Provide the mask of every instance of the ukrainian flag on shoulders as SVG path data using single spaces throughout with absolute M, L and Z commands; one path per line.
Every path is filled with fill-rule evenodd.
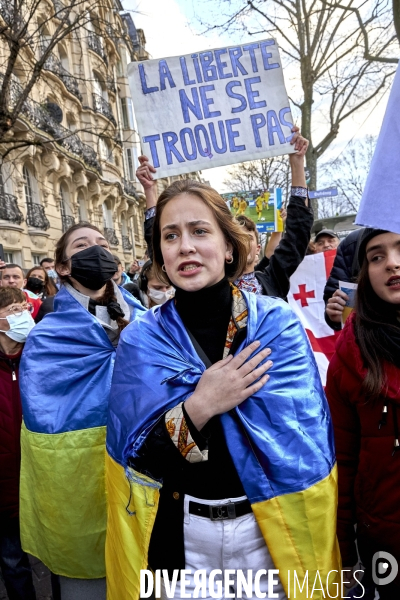
M 54 573 L 73 578 L 91 579 L 105 577 L 104 553 L 106 526 L 105 463 L 105 443 L 107 410 L 115 357 L 115 351 L 102 325 L 63 287 L 56 296 L 54 304 L 55 312 L 49 314 L 32 330 L 25 345 L 20 368 L 20 382 L 24 421 L 21 438 L 22 451 L 20 497 L 21 540 L 24 550 L 37 557 Z M 121 289 L 125 301 L 134 307 L 133 317 L 145 310 L 128 294 Z
M 271 347 L 273 366 L 269 371 L 270 379 L 262 389 L 233 410 L 220 416 L 229 450 L 288 598 L 328 598 L 327 587 L 333 597 L 340 597 L 340 555 L 336 536 L 337 474 L 331 418 L 312 350 L 302 325 L 286 303 L 276 299 L 242 292 L 248 309 L 246 338 L 238 352 L 253 341 L 259 340 L 262 348 Z M 109 513 L 106 551 L 108 600 L 138 600 L 140 592 L 140 569 L 147 569 L 148 547 L 158 507 L 160 482 L 135 470 L 135 460 L 144 453 L 147 434 L 164 413 L 186 399 L 194 390 L 205 368 L 194 348 L 172 301 L 147 313 L 124 332 L 118 349 L 109 409 L 106 476 L 109 499 Z

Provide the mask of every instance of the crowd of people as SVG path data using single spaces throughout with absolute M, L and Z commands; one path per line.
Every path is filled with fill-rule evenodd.
M 321 230 L 310 243 L 313 220 L 304 173 L 304 158 L 309 144 L 295 127 L 291 142 L 296 152 L 289 155 L 292 181 L 290 200 L 282 214 L 286 232 L 272 235 L 262 257 L 256 224 L 239 211 L 234 215 L 219 194 L 206 183 L 178 179 L 157 197 L 156 170 L 143 155 L 136 175 L 144 188 L 147 206 L 144 227 L 148 250 L 143 267 L 135 260 L 126 271 L 99 229 L 87 222 L 74 225 L 58 240 L 54 258 L 47 257 L 26 273 L 19 265 L 0 263 L 0 568 L 10 600 L 36 600 L 28 554 L 38 557 L 51 571 L 53 600 L 129 600 L 139 598 L 141 569 L 160 570 L 172 580 L 176 571 L 186 570 L 185 591 L 194 595 L 198 581 L 195 571 L 220 569 L 222 597 L 236 597 L 238 583 L 233 577 L 225 589 L 224 570 L 265 570 L 258 587 L 268 597 L 290 598 L 290 572 L 320 574 L 330 592 L 344 580 L 345 589 L 354 587 L 357 563 L 363 562 L 365 593 L 392 600 L 400 598 L 400 576 L 384 586 L 370 580 L 374 554 L 385 551 L 400 561 L 398 493 L 400 354 L 400 234 L 382 230 L 358 229 L 341 241 L 333 230 Z M 341 330 L 343 310 L 349 297 L 339 287 L 339 281 L 357 282 L 356 306 L 338 339 L 324 391 L 306 333 L 286 301 L 291 277 L 307 254 L 337 249 L 336 259 L 325 289 L 326 321 L 334 329 Z M 279 569 L 272 595 L 268 569 Z M 181 579 L 177 578 L 174 598 L 181 598 Z M 164 582 L 160 597 L 168 598 Z M 213 597 L 208 582 L 205 597 Z

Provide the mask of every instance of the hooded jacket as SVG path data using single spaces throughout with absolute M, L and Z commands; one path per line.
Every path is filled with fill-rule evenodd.
M 400 494 L 399 485 L 400 451 L 393 453 L 397 418 L 400 418 L 400 369 L 389 363 L 384 364 L 387 382 L 380 398 L 374 401 L 367 401 L 361 386 L 367 372 L 355 337 L 354 322 L 355 315 L 351 314 L 336 345 L 336 352 L 329 365 L 326 390 L 334 427 L 339 480 L 338 535 L 344 568 L 352 566 L 357 562 L 354 525 L 357 524 L 357 534 L 361 556 L 366 553 L 369 561 L 375 551 L 387 551 L 400 559 Z M 389 402 L 386 423 L 380 426 L 385 399 Z M 396 581 L 400 585 L 399 576 Z

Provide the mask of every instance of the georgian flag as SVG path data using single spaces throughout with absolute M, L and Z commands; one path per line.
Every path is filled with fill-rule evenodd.
M 335 351 L 335 342 L 340 332 L 336 332 L 327 325 L 324 317 L 325 305 L 323 299 L 324 288 L 331 271 L 336 254 L 336 249 L 313 255 L 306 256 L 290 279 L 291 283 L 287 301 L 300 319 L 308 335 L 317 363 L 323 385 L 326 385 L 326 375 L 329 362 Z

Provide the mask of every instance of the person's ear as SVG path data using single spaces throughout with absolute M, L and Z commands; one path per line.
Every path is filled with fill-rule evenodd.
M 226 242 L 226 259 L 230 259 L 233 255 L 233 246 L 231 242 Z
M 64 277 L 69 276 L 71 273 L 70 260 L 69 260 L 64 263 L 57 265 L 56 269 L 55 269 L 59 276 Z
M 24 279 L 23 282 L 23 288 L 25 288 L 27 283 L 27 279 Z

